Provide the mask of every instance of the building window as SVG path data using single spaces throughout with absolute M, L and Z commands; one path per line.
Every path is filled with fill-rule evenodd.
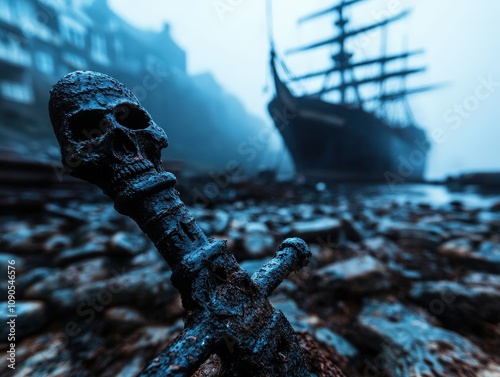
M 70 18 L 63 15 L 61 18 L 61 33 L 65 41 L 74 46 L 81 49 L 85 48 L 85 39 L 86 31 L 85 27 L 76 21 Z
M 7 1 L 3 0 L 1 1 L 0 2 L 0 19 L 2 19 L 8 22 L 13 22 L 15 19 L 14 15 L 15 15 L 14 3 L 8 0 Z
M 54 62 L 52 57 L 50 54 L 43 52 L 39 51 L 35 53 L 35 63 L 38 69 L 42 72 L 46 74 L 51 75 L 54 73 Z
M 85 59 L 79 56 L 72 53 L 66 52 L 64 53 L 63 53 L 62 57 L 65 63 L 75 69 L 86 69 L 87 65 Z
M 107 47 L 106 41 L 104 36 L 97 34 L 92 34 L 91 37 L 91 55 L 94 60 L 102 64 L 108 64 L 109 60 L 108 58 Z
M 64 37 L 65 40 L 76 47 L 81 48 L 83 49 L 85 46 L 84 35 L 76 30 L 69 27 L 63 29 L 62 33 Z
M 5 36 L 0 34 L 0 59 L 11 63 L 15 65 L 26 67 L 30 67 L 32 62 L 30 53 L 22 46 L 21 41 L 17 39 L 12 36 Z
M 4 81 L 0 83 L 0 90 L 3 97 L 9 100 L 25 104 L 32 104 L 34 99 L 32 91 L 29 85 L 21 83 L 14 82 L 8 81 Z
M 116 39 L 114 42 L 115 54 L 116 60 L 119 61 L 123 60 L 124 58 L 124 46 L 123 42 L 119 39 Z

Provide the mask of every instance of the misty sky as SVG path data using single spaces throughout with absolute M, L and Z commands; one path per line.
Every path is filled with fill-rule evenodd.
M 352 17 L 352 26 L 372 23 L 384 16 L 391 16 L 409 6 L 414 10 L 409 18 L 390 28 L 387 52 L 399 52 L 406 46 L 411 49 L 426 48 L 426 54 L 411 61 L 410 66 L 428 65 L 428 71 L 409 80 L 408 87 L 448 81 L 450 86 L 434 92 L 412 97 L 410 103 L 417 123 L 426 129 L 433 143 L 427 174 L 428 178 L 439 178 L 449 174 L 477 170 L 500 170 L 500 40 L 500 24 L 497 20 L 500 10 L 500 0 L 368 0 L 365 4 L 353 7 L 347 14 Z M 262 0 L 190 0 L 180 1 L 140 0 L 108 0 L 112 8 L 129 22 L 138 27 L 159 30 L 165 21 L 171 24 L 173 37 L 188 53 L 188 72 L 192 74 L 210 71 L 227 91 L 237 96 L 248 109 L 272 125 L 265 106 L 274 92 L 269 74 L 269 47 L 266 23 L 266 3 Z M 296 21 L 300 16 L 336 3 L 330 0 L 303 1 L 299 0 L 273 0 L 273 7 L 275 40 L 278 52 L 332 35 L 332 18 L 325 17 L 317 22 L 298 26 Z M 325 48 L 312 53 L 285 57 L 288 66 L 296 74 L 326 67 L 329 49 Z M 352 43 L 358 60 L 376 55 L 380 50 L 381 33 L 371 33 L 360 40 Z

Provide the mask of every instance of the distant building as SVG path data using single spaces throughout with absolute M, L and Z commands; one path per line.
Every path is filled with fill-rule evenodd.
M 168 25 L 159 33 L 138 30 L 127 23 L 115 14 L 103 0 L 0 0 L 0 122 L 9 124 L 16 120 L 27 121 L 31 123 L 47 123 L 47 119 L 40 119 L 41 115 L 45 115 L 50 87 L 64 74 L 79 69 L 90 69 L 107 73 L 122 81 L 137 91 L 136 95 L 140 98 L 145 86 L 154 84 L 142 83 L 149 73 L 154 76 L 156 71 L 167 72 L 181 72 L 185 74 L 186 68 L 186 54 L 171 38 Z
M 75 70 L 94 70 L 111 75 L 131 89 L 156 122 L 167 131 L 170 142 L 169 148 L 164 151 L 164 158 L 181 160 L 198 172 L 221 172 L 235 161 L 248 173 L 261 162 L 257 155 L 265 146 L 248 146 L 248 140 L 253 140 L 265 126 L 264 122 L 248 112 L 239 99 L 224 90 L 209 72 L 191 76 L 186 71 L 186 54 L 172 39 L 168 24 L 159 32 L 140 30 L 127 23 L 112 11 L 105 0 L 0 0 L 0 132 L 0 145 L 9 143 L 9 137 L 16 133 L 16 139 L 33 137 L 44 146 L 56 143 L 49 120 L 48 103 L 50 88 L 65 74 Z

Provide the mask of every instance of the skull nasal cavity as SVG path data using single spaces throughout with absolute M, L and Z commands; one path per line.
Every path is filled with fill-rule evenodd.
M 113 150 L 120 155 L 127 154 L 134 154 L 138 152 L 138 149 L 136 145 L 129 135 L 119 129 L 117 129 L 114 136 L 113 141 Z

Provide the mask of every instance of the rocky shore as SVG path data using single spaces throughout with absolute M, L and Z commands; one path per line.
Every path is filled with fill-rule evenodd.
M 482 208 L 458 201 L 436 204 L 419 200 L 395 201 L 388 196 L 331 192 L 325 189 L 289 188 L 275 198 L 248 199 L 212 204 L 210 208 L 192 205 L 192 213 L 209 237 L 228 239 L 228 247 L 250 274 L 273 256 L 279 243 L 286 237 L 297 236 L 307 241 L 313 254 L 310 265 L 286 280 L 272 296 L 271 301 L 288 319 L 296 331 L 314 376 L 500 376 L 500 201 Z M 168 266 L 133 222 L 116 213 L 111 203 L 85 186 L 76 189 L 69 186 L 60 191 L 45 189 L 49 199 L 24 189 L 3 191 L 0 231 L 1 286 L 7 287 L 7 261 L 16 260 L 16 376 L 135 376 L 182 328 L 183 311 L 178 294 L 170 283 Z M 211 357 L 196 376 L 225 376 L 223 368 L 216 357 Z M 0 337 L 2 354 L 7 354 L 7 327 L 2 325 Z M 13 375 L 4 356 L 0 361 L 1 376 Z M 2 323 L 7 322 L 6 303 L 2 303 Z M 333 361 L 336 368 L 328 367 L 327 360 Z

